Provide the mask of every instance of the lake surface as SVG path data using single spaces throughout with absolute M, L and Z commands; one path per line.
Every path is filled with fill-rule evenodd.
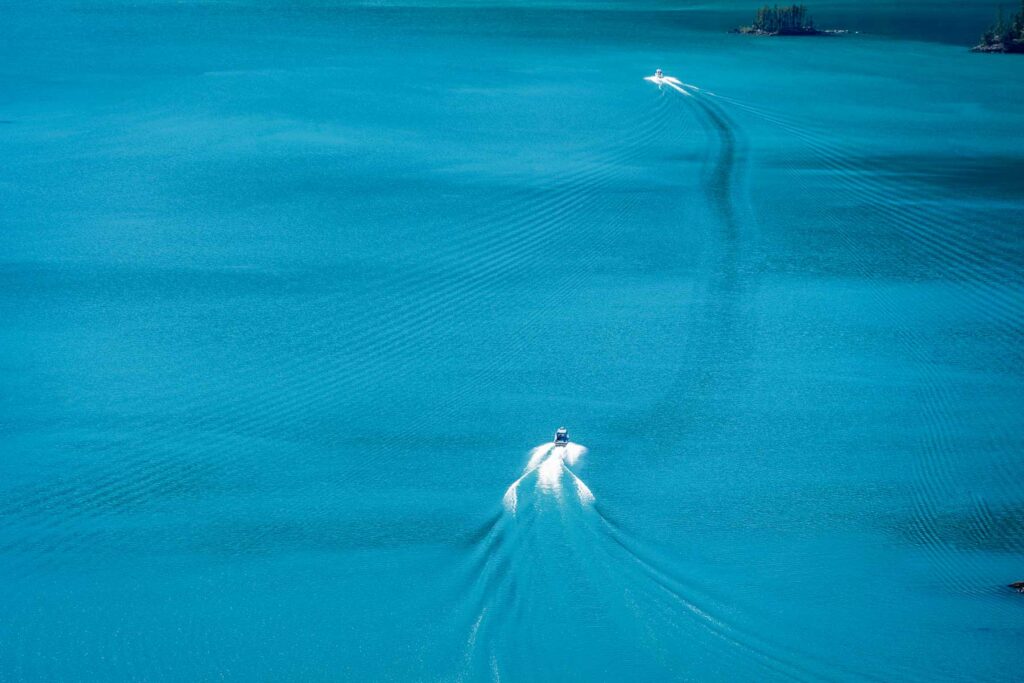
M 103 3 L 2 3 L 0 55 L 0 680 L 1021 680 L 1024 600 L 1005 585 L 1024 578 L 1024 275 L 1021 60 L 965 51 L 993 13 L 988 3 L 877 4 L 863 20 L 838 2 L 814 7 L 820 24 L 864 31 L 833 39 L 773 41 L 725 34 L 753 8 L 660 2 L 457 6 L 112 1 Z M 695 88 L 643 81 L 657 67 Z M 546 444 L 564 423 L 574 443 L 563 452 Z

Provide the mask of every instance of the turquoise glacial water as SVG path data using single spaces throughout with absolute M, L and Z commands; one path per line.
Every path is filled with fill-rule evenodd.
M 113 2 L 2 3 L 0 47 L 0 681 L 411 680 L 1020 680 L 1024 600 L 1005 585 L 1024 578 L 1023 397 L 1024 393 L 1023 61 L 964 50 L 993 14 L 989 2 L 873 3 L 868 17 L 839 2 L 814 4 L 819 23 L 862 32 L 820 41 L 753 39 L 724 33 L 753 7 L 679 2 L 556 4 Z M 698 89 L 661 87 L 642 79 L 657 67 Z M 563 423 L 574 442 L 566 456 L 544 445 Z

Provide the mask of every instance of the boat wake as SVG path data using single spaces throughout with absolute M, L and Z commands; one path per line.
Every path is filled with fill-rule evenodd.
M 729 593 L 714 576 L 718 568 L 683 540 L 669 553 L 616 519 L 614 495 L 604 493 L 599 501 L 575 471 L 587 449 L 575 444 L 560 446 L 553 442 L 533 448 L 519 477 L 503 492 L 501 509 L 471 538 L 459 577 L 458 646 L 464 649 L 455 679 L 564 679 L 564 662 L 573 661 L 577 678 L 604 678 L 612 663 L 632 662 L 638 679 L 722 679 L 722 661 L 744 674 L 739 678 L 817 680 L 853 679 L 882 680 L 875 665 L 847 664 L 806 644 L 781 639 L 775 629 L 779 618 Z M 747 263 L 741 233 L 757 226 L 745 196 L 746 130 L 735 121 L 739 114 L 760 114 L 746 105 L 659 73 L 644 79 L 667 91 L 658 103 L 671 108 L 683 103 L 704 130 L 706 138 L 692 141 L 704 155 L 704 194 L 720 231 L 709 230 L 709 242 L 716 242 L 710 287 L 714 311 L 704 320 L 703 339 L 733 341 L 731 307 L 741 301 L 749 286 L 737 275 Z M 845 157 L 795 123 L 784 121 L 786 133 L 820 155 L 822 164 L 844 174 L 855 196 L 873 197 L 872 175 L 848 172 Z M 677 419 L 679 398 L 704 377 L 684 372 L 663 400 L 674 410 L 660 411 Z M 934 493 L 926 491 L 921 504 L 922 534 L 936 538 Z M 932 448 L 937 456 L 949 447 L 941 442 Z M 912 216 L 899 213 L 898 224 L 910 223 Z M 911 680 L 914 672 L 899 668 L 900 677 Z M 926 404 L 943 418 L 941 405 Z M 671 90 L 685 97 L 676 101 Z
M 590 489 L 572 469 L 588 451 L 580 444 L 558 446 L 553 442 L 532 448 L 521 476 L 505 490 L 502 508 L 473 536 L 458 591 L 463 597 L 457 616 L 463 652 L 453 676 L 456 680 L 555 679 L 564 660 L 589 663 L 595 668 L 582 673 L 581 678 L 598 678 L 609 662 L 629 658 L 643 662 L 639 678 L 669 678 L 682 669 L 700 678 L 710 677 L 722 657 L 744 660 L 748 665 L 779 678 L 813 679 L 835 677 L 836 671 L 815 658 L 789 651 L 761 636 L 756 629 L 726 616 L 734 609 L 728 601 L 689 577 L 667 568 L 680 559 L 667 560 L 624 527 L 599 504 Z M 648 652 L 653 640 L 662 656 L 637 658 L 637 652 Z M 587 637 L 578 640 L 566 636 L 587 623 Z M 573 647 L 587 647 L 586 657 L 573 657 Z
M 999 219 L 987 220 L 979 202 L 962 201 L 960 207 L 936 200 L 936 190 L 912 174 L 885 172 L 871 156 L 871 151 L 842 145 L 809 122 L 737 98 L 720 96 L 715 99 L 773 128 L 786 137 L 796 171 L 806 176 L 806 168 L 818 169 L 832 180 L 832 202 L 866 213 L 877 225 L 875 231 L 901 239 L 905 254 L 898 267 L 924 273 L 944 287 L 943 324 L 984 328 L 992 344 L 986 363 L 1004 372 L 1014 372 L 1024 314 L 1020 305 L 1019 262 L 1011 251 L 998 249 L 986 233 Z M 931 557 L 930 573 L 950 589 L 966 595 L 988 594 L 1003 582 L 977 549 L 987 547 L 991 539 L 1005 535 L 1004 548 L 1020 551 L 1022 544 L 991 511 L 989 502 L 978 498 L 964 482 L 976 465 L 966 466 L 963 452 L 973 446 L 957 442 L 958 436 L 977 429 L 986 433 L 988 466 L 985 485 L 996 509 L 1020 497 L 1012 465 L 1020 450 L 1005 417 L 957 408 L 955 397 L 962 379 L 947 370 L 953 362 L 944 338 L 906 324 L 906 309 L 895 288 L 879 286 L 873 292 L 879 315 L 891 322 L 898 344 L 893 351 L 903 363 L 921 372 L 916 405 L 924 426 L 912 464 L 917 484 L 910 490 L 912 509 L 903 532 Z M 863 232 L 852 231 L 849 222 L 835 216 L 823 220 L 844 248 L 857 275 L 869 282 L 891 278 L 890 266 L 882 265 Z
M 661 74 L 660 70 L 655 74 L 650 76 L 644 77 L 644 80 L 657 84 L 659 88 L 668 87 L 686 96 L 694 96 L 690 93 L 701 91 L 701 88 L 693 84 L 685 83 L 674 77 Z
M 731 247 L 735 246 L 739 224 L 738 208 L 735 201 L 735 186 L 742 180 L 737 177 L 737 162 L 740 156 L 740 143 L 735 123 L 719 103 L 720 98 L 713 92 L 664 74 L 658 69 L 654 75 L 645 77 L 644 80 L 658 85 L 659 89 L 667 87 L 689 98 L 699 115 L 702 124 L 717 141 L 716 151 L 708 158 L 709 173 L 705 180 L 708 193 L 725 229 L 724 236 Z M 722 272 L 728 271 L 731 267 L 723 263 Z
M 535 478 L 538 490 L 560 495 L 562 491 L 563 475 L 567 475 L 574 486 L 580 502 L 587 504 L 594 502 L 595 498 L 589 488 L 570 468 L 585 454 L 587 449 L 581 445 L 571 442 L 563 446 L 558 446 L 553 441 L 536 447 L 531 451 L 529 460 L 521 476 L 510 485 L 504 494 L 503 501 L 505 508 L 514 515 L 517 511 L 519 486 Z
M 1010 432 L 998 417 L 958 407 L 955 396 L 959 386 L 971 386 L 951 369 L 961 349 L 950 350 L 947 334 L 909 324 L 904 297 L 921 295 L 901 282 L 921 278 L 940 282 L 947 299 L 939 319 L 951 329 L 970 321 L 961 334 L 975 335 L 983 324 L 996 352 L 986 363 L 1012 368 L 1021 328 L 1019 257 L 1010 250 L 1000 253 L 995 239 L 982 239 L 999 219 L 984 220 L 975 204 L 950 205 L 938 194 L 942 191 L 915 176 L 878 165 L 883 153 L 864 140 L 860 148 L 838 143 L 834 134 L 805 119 L 680 83 L 671 88 L 686 96 L 684 104 L 698 114 L 707 131 L 718 139 L 717 150 L 709 154 L 705 186 L 725 230 L 727 249 L 719 265 L 726 285 L 742 260 L 742 254 L 728 252 L 728 244 L 750 244 L 750 239 L 737 239 L 737 231 L 757 224 L 756 213 L 742 205 L 743 132 L 737 116 L 779 140 L 782 151 L 774 163 L 793 172 L 790 193 L 802 183 L 814 183 L 814 192 L 829 189 L 828 206 L 849 208 L 845 211 L 825 210 L 814 217 L 847 261 L 829 266 L 848 269 L 870 287 L 877 325 L 890 324 L 894 340 L 892 355 L 918 375 L 913 412 L 921 417 L 923 429 L 910 463 L 916 482 L 911 488 L 908 519 L 900 522 L 900 531 L 927 553 L 929 580 L 961 595 L 981 596 L 1002 592 L 1005 577 L 979 549 L 1020 549 L 1020 541 L 1007 530 L 1013 526 L 991 510 L 1012 508 L 1004 500 L 1020 500 L 1010 464 L 1019 450 Z M 984 485 L 991 499 L 980 499 L 964 481 L 978 468 L 962 456 L 973 448 L 975 458 L 990 458 Z M 982 455 L 973 442 L 957 440 L 976 430 L 986 433 L 987 452 Z M 765 640 L 760 647 L 766 652 L 775 651 L 779 662 L 794 662 L 793 656 Z M 820 672 L 827 678 L 833 662 L 821 662 L 819 670 L 804 666 L 815 678 Z M 664 75 L 644 79 L 662 87 L 670 87 Z M 902 256 L 880 259 L 878 246 Z M 857 676 L 870 677 L 873 666 L 858 667 Z M 657 578 L 658 565 L 652 562 L 648 574 Z M 810 662 L 807 653 L 799 653 L 805 665 Z

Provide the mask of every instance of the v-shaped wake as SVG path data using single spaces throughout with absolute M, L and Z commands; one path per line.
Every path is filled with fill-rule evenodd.
M 559 495 L 563 487 L 563 478 L 567 475 L 582 503 L 587 504 L 592 503 L 595 499 L 589 488 L 570 468 L 588 451 L 584 446 L 570 442 L 563 445 L 550 442 L 533 448 L 527 464 L 521 476 L 510 485 L 503 496 L 503 503 L 508 511 L 515 514 L 518 504 L 520 486 L 525 482 L 535 482 L 536 491 Z

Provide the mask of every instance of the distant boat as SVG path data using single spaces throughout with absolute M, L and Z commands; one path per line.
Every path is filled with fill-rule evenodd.
M 561 427 L 556 430 L 554 438 L 554 443 L 555 447 L 565 447 L 569 443 L 567 429 L 563 427 Z

